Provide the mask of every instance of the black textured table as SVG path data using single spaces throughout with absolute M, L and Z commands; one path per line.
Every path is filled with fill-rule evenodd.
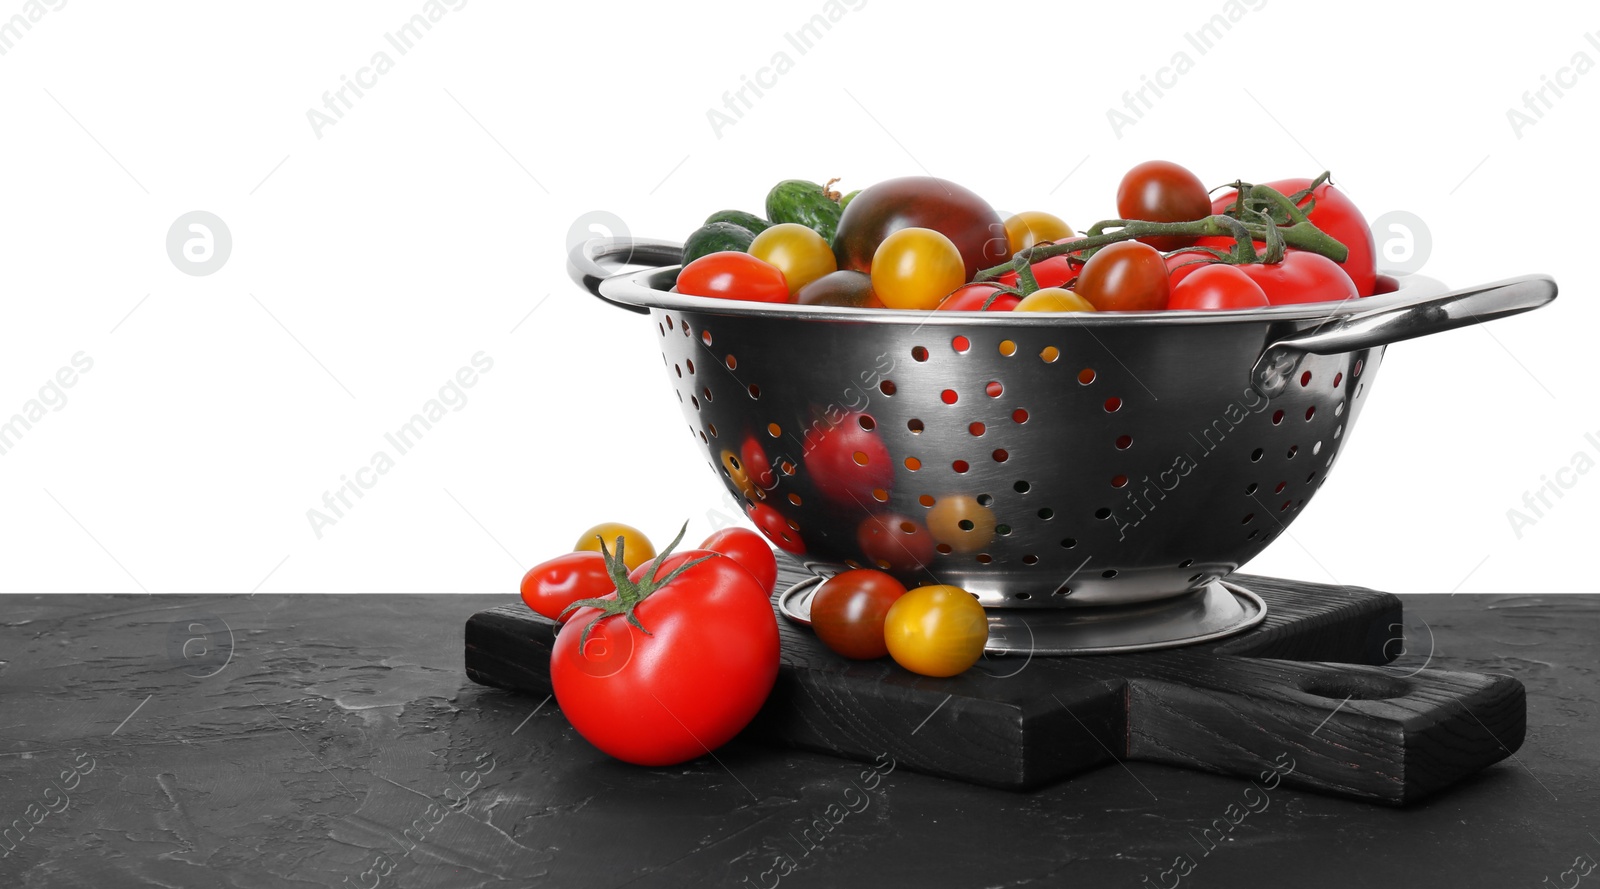
M 1141 762 L 1104 768 L 1027 793 L 988 789 L 909 772 L 740 742 L 680 768 L 645 770 L 610 761 L 574 734 L 553 703 L 473 684 L 462 672 L 463 628 L 468 615 L 502 601 L 482 596 L 259 596 L 252 597 L 0 596 L 0 886 L 762 886 L 911 885 L 980 887 L 1034 885 L 1220 886 L 1483 885 L 1571 886 L 1600 860 L 1600 597 L 1457 596 L 1404 598 L 1410 649 L 1397 663 L 1514 676 L 1527 686 L 1528 736 L 1516 755 L 1408 808 L 1397 809 Z

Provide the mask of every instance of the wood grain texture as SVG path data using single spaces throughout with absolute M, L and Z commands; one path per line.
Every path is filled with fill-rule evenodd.
M 1408 804 L 1494 763 L 1516 750 L 1524 735 L 1525 701 L 1521 684 L 1509 677 L 1382 668 L 1398 649 L 1402 612 L 1398 598 L 1378 591 L 1241 576 L 1237 580 L 1267 601 L 1269 614 L 1260 626 L 1235 637 L 1169 651 L 1072 658 L 994 657 L 949 680 L 915 676 L 887 660 L 850 662 L 826 650 L 810 631 L 779 616 L 783 661 L 773 693 L 744 738 L 866 761 L 889 755 L 906 768 L 993 787 L 1020 790 L 1036 788 L 1112 762 L 1147 761 L 1249 777 L 1290 760 L 1294 766 L 1280 776 L 1284 784 L 1389 804 Z M 552 625 L 518 603 L 475 614 L 466 627 L 467 674 L 476 682 L 541 695 L 550 693 L 547 671 Z M 787 563 L 780 572 L 780 589 L 809 575 Z

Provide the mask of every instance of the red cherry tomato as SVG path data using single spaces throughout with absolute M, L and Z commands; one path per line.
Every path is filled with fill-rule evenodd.
M 1358 297 L 1356 286 L 1338 263 L 1314 253 L 1296 251 L 1287 253 L 1281 263 L 1271 264 L 1256 263 L 1234 266 L 1260 285 L 1271 305 L 1278 305 L 1348 299 Z
M 944 299 L 937 307 L 938 310 L 951 311 L 1008 311 L 1017 304 L 1020 298 L 1013 294 L 1002 292 L 999 287 L 989 283 L 972 283 L 963 286 Z M 996 295 L 986 310 L 982 307 L 991 295 Z
M 915 575 L 934 559 L 936 543 L 928 529 L 918 522 L 906 516 L 891 513 L 871 516 L 862 521 L 857 530 L 857 543 L 866 558 L 883 570 L 903 576 Z
M 799 534 L 798 529 L 790 525 L 789 521 L 773 506 L 763 503 L 752 503 L 747 508 L 747 515 L 762 533 L 777 546 L 784 551 L 798 555 L 805 554 L 805 546 Z
M 1093 304 L 1097 311 L 1128 311 L 1157 310 L 1166 308 L 1169 296 L 1168 272 L 1165 260 L 1155 248 L 1137 241 L 1122 241 L 1106 246 L 1093 255 L 1085 265 L 1073 290 Z
M 1172 291 L 1168 306 L 1172 310 L 1184 309 L 1213 310 L 1262 308 L 1269 305 L 1268 298 L 1260 285 L 1237 266 L 1217 263 L 1204 266 L 1186 276 Z
M 845 414 L 835 423 L 808 440 L 803 463 L 812 483 L 830 500 L 840 505 L 855 506 L 873 502 L 875 491 L 886 490 L 893 486 L 894 470 L 888 447 L 877 432 L 875 419 L 866 413 L 851 412 Z
M 565 621 L 571 616 L 561 614 L 571 603 L 580 599 L 603 597 L 614 592 L 615 587 L 607 572 L 604 557 L 597 551 L 583 551 L 564 554 L 535 566 L 526 573 L 521 582 L 520 595 L 529 608 L 544 617 Z
M 776 303 L 790 302 L 788 286 L 782 271 L 775 266 L 747 254 L 734 251 L 721 251 L 701 257 L 688 264 L 679 272 L 676 288 L 679 293 L 687 295 Z
M 1205 186 L 1194 174 L 1182 166 L 1164 161 L 1148 161 L 1132 168 L 1123 178 L 1118 189 L 1117 202 L 1119 216 L 1124 219 L 1166 223 L 1198 220 L 1212 214 L 1212 204 Z M 1194 244 L 1194 238 L 1178 236 L 1150 236 L 1138 239 L 1160 251 L 1170 251 Z
M 840 573 L 824 581 L 813 596 L 810 607 L 812 627 L 819 639 L 832 650 L 848 658 L 866 660 L 884 657 L 889 653 L 885 639 L 884 620 L 890 608 L 906 591 L 906 587 L 889 574 L 869 569 L 857 569 Z
M 550 666 L 551 683 L 560 709 L 580 735 L 608 755 L 643 766 L 675 765 L 704 755 L 727 742 L 748 724 L 764 703 L 775 681 L 779 662 L 779 644 L 774 612 L 749 573 L 727 557 L 715 556 L 691 568 L 639 601 L 633 613 L 646 634 L 621 614 L 605 616 L 595 608 L 579 608 L 555 639 Z M 694 551 L 666 557 L 661 575 L 683 562 L 707 553 Z M 582 631 L 593 623 L 586 640 Z
M 777 564 L 771 547 L 763 537 L 745 528 L 731 527 L 714 532 L 701 544 L 700 549 L 720 553 L 730 558 L 750 573 L 766 594 L 770 595 L 776 586 Z
M 1375 242 L 1368 223 L 1353 202 L 1331 184 L 1324 183 L 1300 203 L 1302 207 L 1311 200 L 1316 201 L 1307 216 L 1319 229 L 1344 244 L 1349 252 L 1341 267 L 1352 280 L 1360 296 L 1372 295 L 1376 290 Z M 1265 183 L 1290 197 L 1310 185 L 1311 179 L 1295 178 Z M 1232 204 L 1236 193 L 1230 190 L 1214 200 L 1211 206 L 1211 213 L 1221 214 Z M 1225 243 L 1217 244 L 1222 250 L 1232 246 L 1231 239 L 1220 239 Z

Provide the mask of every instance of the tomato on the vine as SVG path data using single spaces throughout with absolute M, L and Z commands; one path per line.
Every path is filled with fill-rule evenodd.
M 905 228 L 894 232 L 884 239 L 873 256 L 871 270 L 872 289 L 887 307 L 900 309 L 932 309 L 967 280 L 960 252 L 949 238 L 934 230 L 923 228 Z
M 906 587 L 888 573 L 870 569 L 856 569 L 839 573 L 823 581 L 812 597 L 810 604 L 810 618 L 813 631 L 828 648 L 847 658 L 865 660 L 880 658 L 889 653 L 885 637 L 885 618 L 891 607 L 906 591 Z
M 1179 310 L 1183 309 L 1212 310 L 1261 308 L 1270 305 L 1267 296 L 1260 285 L 1238 266 L 1217 263 L 1207 265 L 1187 275 L 1172 291 L 1168 305 L 1168 309 Z
M 1170 286 L 1165 258 L 1155 248 L 1137 241 L 1121 241 L 1103 247 L 1087 261 L 1073 289 L 1100 311 L 1135 311 L 1164 309 L 1167 305 Z
M 783 272 L 775 266 L 748 254 L 734 251 L 721 251 L 701 257 L 688 264 L 679 272 L 676 287 L 679 294 L 762 302 L 783 303 L 789 301 L 790 291 Z
M 1169 281 L 1170 287 L 1175 289 L 1187 277 L 1202 268 L 1220 262 L 1214 256 L 1197 251 L 1168 254 L 1165 258 L 1165 262 L 1169 271 Z
M 670 547 L 653 572 L 636 572 L 637 578 L 623 577 L 620 561 L 609 566 L 617 589 L 610 597 L 583 600 L 557 635 L 551 654 L 550 675 L 556 702 L 578 733 L 603 752 L 622 760 L 644 766 L 671 766 L 712 752 L 744 728 L 763 705 L 775 681 L 779 662 L 779 642 L 774 613 L 754 578 L 730 558 L 701 550 L 674 554 Z
M 1204 185 L 1191 171 L 1175 163 L 1156 160 L 1139 164 L 1128 171 L 1120 183 L 1117 195 L 1118 215 L 1124 219 L 1163 223 L 1184 222 L 1202 219 L 1212 214 L 1212 202 Z M 1195 241 L 1191 236 L 1144 236 L 1137 239 L 1163 252 L 1191 245 Z
M 591 527 L 580 535 L 573 549 L 579 551 L 602 552 L 602 541 L 605 548 L 622 551 L 624 560 L 631 569 L 656 556 L 656 550 L 643 532 L 633 526 L 616 522 L 605 522 Z M 619 537 L 622 542 L 619 546 Z
M 936 309 L 944 311 L 1009 311 L 1019 302 L 1020 297 L 1004 291 L 997 285 L 984 282 L 963 285 L 940 303 Z M 986 301 L 988 306 L 984 308 Z
M 551 619 L 564 620 L 569 616 L 562 613 L 568 606 L 579 599 L 603 597 L 615 590 L 601 552 L 580 551 L 567 553 L 539 564 L 528 570 L 521 581 L 520 596 L 527 606 L 536 613 Z
M 897 663 L 908 670 L 925 676 L 944 677 L 956 675 L 971 667 L 982 655 L 988 636 L 987 615 L 973 596 L 961 588 L 947 585 L 918 587 L 902 595 L 890 607 L 884 619 L 885 643 L 889 653 Z
M 771 226 L 757 234 L 747 250 L 748 254 L 772 265 L 782 272 L 791 297 L 805 286 L 835 271 L 837 267 L 833 251 L 827 240 L 810 227 L 796 223 L 779 223 Z
M 1338 263 L 1316 253 L 1293 251 L 1285 254 L 1282 262 L 1269 264 L 1255 263 L 1233 266 L 1248 276 L 1259 285 L 1272 305 L 1315 302 L 1356 298 L 1358 294 L 1356 286 Z
M 1337 264 L 1351 279 L 1361 297 L 1373 294 L 1376 288 L 1375 243 L 1370 227 L 1361 212 L 1347 196 L 1331 184 L 1324 182 L 1299 203 L 1303 208 L 1310 200 L 1315 202 L 1306 216 L 1316 227 L 1345 246 L 1348 252 L 1345 262 Z M 1311 185 L 1312 179 L 1290 178 L 1265 184 L 1290 197 Z M 1233 203 L 1237 193 L 1230 190 L 1211 202 L 1211 213 L 1223 214 Z M 1220 249 L 1232 247 L 1232 239 L 1221 239 Z M 1208 244 L 1213 239 L 1207 239 L 1201 244 Z M 1257 241 L 1257 249 L 1264 246 Z M 1292 247 L 1290 252 L 1301 252 Z

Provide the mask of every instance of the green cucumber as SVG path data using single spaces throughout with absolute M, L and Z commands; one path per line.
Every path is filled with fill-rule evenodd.
M 862 191 L 858 189 L 845 194 L 840 200 L 839 204 L 841 211 L 848 207 L 849 203 Z
M 804 180 L 786 180 L 775 185 L 767 196 L 765 206 L 767 217 L 774 223 L 798 223 L 813 229 L 831 244 L 835 234 L 842 211 L 839 204 L 829 197 L 823 186 Z
M 713 222 L 699 228 L 688 237 L 683 246 L 682 263 L 686 265 L 701 257 L 712 253 L 725 251 L 746 252 L 755 236 L 748 228 L 729 222 Z
M 720 222 L 726 222 L 741 226 L 754 234 L 759 234 L 772 224 L 754 214 L 739 210 L 723 210 L 712 214 L 706 218 L 705 224 Z

